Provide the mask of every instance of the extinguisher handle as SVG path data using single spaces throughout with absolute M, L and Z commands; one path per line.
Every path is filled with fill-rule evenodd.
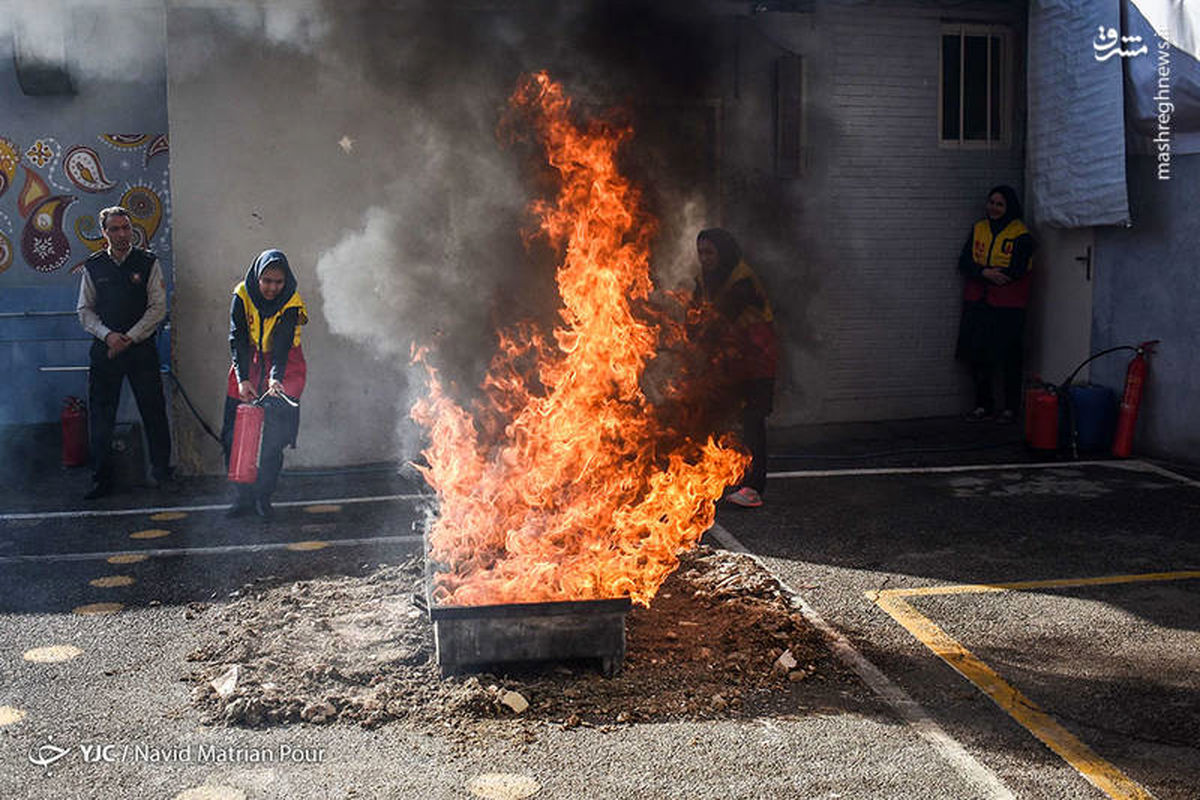
M 1158 344 L 1162 340 L 1157 339 L 1141 342 L 1136 348 L 1138 353 L 1150 354 L 1154 354 L 1154 346 Z
M 261 406 L 268 397 L 277 397 L 292 407 L 299 408 L 299 402 L 288 395 L 281 391 L 268 391 L 263 394 L 254 401 L 253 404 Z

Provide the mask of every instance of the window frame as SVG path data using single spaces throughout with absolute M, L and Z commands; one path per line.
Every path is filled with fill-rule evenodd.
M 983 150 L 1006 149 L 1011 147 L 1013 138 L 1015 53 L 1013 43 L 1013 30 L 1009 25 L 972 23 L 942 23 L 938 40 L 938 86 L 937 135 L 939 148 L 960 150 Z M 988 132 L 993 131 L 993 121 L 997 124 L 998 138 L 964 139 L 964 103 L 966 37 L 984 37 L 988 43 L 988 69 L 991 73 L 993 37 L 1000 39 L 999 120 L 992 121 L 992 80 L 987 80 L 988 95 L 985 99 Z M 945 139 L 945 99 L 946 83 L 944 38 L 948 36 L 956 36 L 959 41 L 959 69 L 958 138 Z

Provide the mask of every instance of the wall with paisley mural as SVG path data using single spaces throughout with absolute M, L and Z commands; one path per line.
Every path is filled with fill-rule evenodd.
M 127 44 L 141 49 L 140 70 L 119 75 L 79 72 L 73 75 L 74 93 L 40 96 L 25 95 L 18 78 L 10 39 L 0 36 L 0 175 L 0 373 L 9 379 L 0 383 L 0 425 L 56 422 L 65 396 L 86 394 L 86 372 L 68 369 L 86 365 L 89 340 L 74 317 L 82 262 L 104 244 L 96 221 L 100 208 L 121 203 L 131 210 L 137 243 L 158 253 L 170 288 L 173 282 L 164 41 L 138 41 L 139 32 L 154 30 L 154 19 L 121 28 L 133 37 Z M 96 19 L 82 17 L 82 11 L 60 22 L 68 44 L 96 36 Z M 126 390 L 121 419 L 136 419 L 133 403 Z M 167 341 L 159 349 L 169 353 Z
M 80 135 L 63 141 L 46 133 L 24 142 L 11 132 L 0 130 L 0 274 L 16 269 L 0 286 L 44 286 L 45 277 L 64 269 L 67 275 L 77 276 L 86 257 L 105 246 L 97 221 L 97 212 L 104 207 L 121 204 L 131 211 L 136 246 L 154 250 L 167 265 L 170 249 L 169 225 L 168 140 L 167 134 L 100 133 L 86 139 Z

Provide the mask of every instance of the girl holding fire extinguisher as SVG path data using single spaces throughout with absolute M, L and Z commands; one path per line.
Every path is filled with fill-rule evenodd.
M 256 478 L 253 483 L 235 483 L 237 494 L 228 516 L 241 516 L 252 511 L 266 522 L 272 515 L 271 499 L 283 461 L 283 449 L 288 445 L 295 446 L 299 424 L 299 400 L 306 381 L 306 365 L 301 346 L 301 326 L 307 323 L 307 313 L 285 253 L 276 249 L 267 249 L 258 256 L 247 271 L 245 279 L 234 286 L 230 317 L 230 342 L 232 362 L 229 374 L 222 437 L 227 463 L 233 448 L 239 404 L 257 404 L 264 410 Z

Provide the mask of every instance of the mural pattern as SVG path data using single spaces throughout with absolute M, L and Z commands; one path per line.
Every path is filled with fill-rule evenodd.
M 170 250 L 168 160 L 155 158 L 170 154 L 167 134 L 105 134 L 98 135 L 94 141 L 73 141 L 65 145 L 47 134 L 23 142 L 0 134 L 0 274 L 19 264 L 46 276 L 70 265 L 69 273 L 77 273 L 88 256 L 105 245 L 96 219 L 101 208 L 119 204 L 130 210 L 137 245 L 164 255 Z

